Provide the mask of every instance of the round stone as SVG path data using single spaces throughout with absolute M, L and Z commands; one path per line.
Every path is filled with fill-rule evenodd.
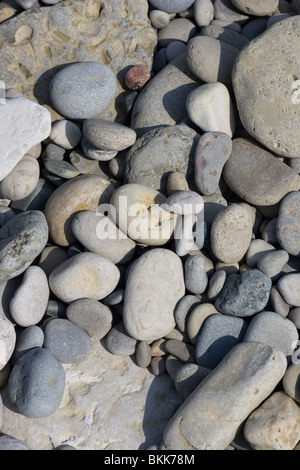
M 65 149 L 72 149 L 77 146 L 80 142 L 81 138 L 81 133 L 80 129 L 76 124 L 71 121 L 67 120 L 59 120 L 52 123 L 51 132 L 49 137 L 52 142 L 60 146 Z
M 98 119 L 89 119 L 84 122 L 83 127 L 83 134 L 90 143 L 101 150 L 116 151 L 124 150 L 133 145 L 136 140 L 136 132 L 128 127 L 119 123 Z
M 243 317 L 250 316 L 262 311 L 267 306 L 272 285 L 271 279 L 256 269 L 248 269 L 241 274 L 233 274 L 229 275 L 220 294 L 215 301 L 215 306 L 218 311 L 225 314 Z
M 42 252 L 46 245 L 48 240 L 48 226 L 44 214 L 40 211 L 26 211 L 18 214 L 11 218 L 0 230 L 0 283 L 16 277 L 27 269 L 37 256 Z
M 234 66 L 232 77 L 234 91 L 241 121 L 248 133 L 270 150 L 282 156 L 299 158 L 300 148 L 298 133 L 300 118 L 300 100 L 299 95 L 300 83 L 298 75 L 300 63 L 300 46 L 298 38 L 300 33 L 300 15 L 296 15 L 274 24 L 242 50 Z
M 50 97 L 54 107 L 63 116 L 70 119 L 88 119 L 96 117 L 104 111 L 110 104 L 115 96 L 117 88 L 117 81 L 115 76 L 109 67 L 99 62 L 87 61 L 68 65 L 56 73 L 51 82 L 50 87 Z
M 103 338 L 111 330 L 113 318 L 110 308 L 102 303 L 96 300 L 84 298 L 85 299 L 79 299 L 69 304 L 66 310 L 66 318 L 82 329 L 86 331 L 91 338 L 98 341 Z
M 8 199 L 12 201 L 16 201 L 24 199 L 32 193 L 36 187 L 38 183 L 40 174 L 40 168 L 37 159 L 29 154 L 25 154 L 22 158 L 13 169 L 0 183 L 0 193 L 2 198 Z
M 29 266 L 25 272 L 21 284 L 15 292 L 10 302 L 10 312 L 13 319 L 19 326 L 26 327 L 37 324 L 43 317 L 46 311 L 50 292 L 46 275 L 40 266 Z
M 68 319 L 54 318 L 47 323 L 44 329 L 44 348 L 48 349 L 59 362 L 64 363 L 76 363 L 85 360 L 91 352 L 92 348 L 92 344 L 89 336 L 85 331 Z
M 210 236 L 211 242 L 211 249 L 214 255 L 221 261 L 227 263 L 238 262 L 246 253 L 249 247 L 251 241 L 252 235 L 253 220 L 249 211 L 242 203 L 236 203 L 227 207 L 218 213 L 214 219 L 211 228 Z
M 108 203 L 115 188 L 113 184 L 107 179 L 101 176 L 95 175 L 82 175 L 65 182 L 52 193 L 46 204 L 45 210 L 45 214 L 49 227 L 51 237 L 55 244 L 62 246 L 67 246 L 77 241 L 73 234 L 71 228 L 72 219 L 79 211 L 88 210 L 97 210 L 99 205 Z
M 124 79 L 125 77 L 125 83 L 128 89 L 133 90 L 139 90 L 144 87 L 151 78 L 151 73 L 149 69 L 145 65 L 139 64 L 141 65 L 135 65 L 130 68 L 126 73 Z
M 131 268 L 126 284 L 123 313 L 123 318 L 125 327 L 129 334 L 134 338 L 141 341 L 153 341 L 162 337 L 169 333 L 175 327 L 174 310 L 177 303 L 185 294 L 185 290 L 182 263 L 179 257 L 171 251 L 163 248 L 155 248 L 140 256 Z
M 259 0 L 231 0 L 233 5 L 239 10 L 244 13 L 248 15 L 260 16 L 271 15 L 274 13 L 278 6 L 279 0 L 266 0 L 262 2 Z
M 101 300 L 112 292 L 118 284 L 120 276 L 120 271 L 111 261 L 97 254 L 86 252 L 75 255 L 60 265 L 52 271 L 49 277 L 49 283 L 51 291 L 61 300 L 66 303 L 70 303 L 81 298 L 88 298 L 96 300 Z
M 42 348 L 34 348 L 23 355 L 16 363 L 11 372 L 8 383 L 8 395 L 11 402 L 16 408 L 19 413 L 30 418 L 43 418 L 52 415 L 57 409 L 62 401 L 66 380 L 64 368 L 54 357 L 49 350 Z
M 183 11 L 190 7 L 194 2 L 196 0 L 149 0 L 150 4 L 154 7 L 158 9 L 164 11 L 168 13 L 178 13 Z
M 296 171 L 292 169 L 260 146 L 249 140 L 241 138 L 233 139 L 232 153 L 224 166 L 222 175 L 226 183 L 233 192 L 250 204 L 261 206 L 269 206 L 277 203 L 288 193 L 292 191 L 298 191 L 300 188 L 300 177 Z

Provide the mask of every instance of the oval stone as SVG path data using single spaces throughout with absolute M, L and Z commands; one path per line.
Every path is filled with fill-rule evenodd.
M 59 246 L 67 246 L 77 241 L 73 234 L 71 228 L 71 223 L 73 218 L 79 211 L 88 210 L 97 210 L 99 204 L 103 204 L 108 203 L 115 188 L 113 184 L 107 179 L 101 176 L 93 175 L 81 175 L 66 182 L 59 187 L 52 193 L 47 202 L 45 208 L 45 214 L 49 227 L 50 235 L 52 239 Z
M 42 212 L 33 210 L 19 213 L 10 219 L 0 230 L 0 283 L 4 282 L 17 276 L 25 271 L 38 255 L 42 252 L 46 245 L 48 240 L 48 227 L 46 219 Z
M 164 11 L 168 13 L 178 13 L 183 11 L 190 7 L 194 2 L 196 0 L 149 0 L 152 6 L 160 10 Z
M 233 146 L 231 155 L 225 164 L 223 171 L 223 176 L 226 183 L 234 193 L 250 204 L 261 206 L 269 206 L 278 203 L 285 195 L 291 191 L 298 191 L 300 188 L 300 177 L 297 172 L 289 167 L 270 153 L 254 143 L 242 138 L 233 139 Z
M 5 367 L 12 355 L 15 347 L 16 341 L 16 334 L 14 326 L 12 322 L 4 315 L 0 313 L 0 371 Z
M 299 229 L 300 219 L 300 192 L 296 191 L 292 191 L 283 198 L 280 204 L 276 225 L 276 234 L 277 240 L 281 247 L 290 254 L 296 256 L 300 256 L 300 233 Z
M 112 121 L 108 121 L 100 119 L 89 119 L 84 122 L 82 130 L 85 137 L 91 144 L 100 149 L 110 151 L 114 150 L 119 151 L 123 150 L 133 145 L 136 140 L 136 132 L 132 129 L 124 125 Z
M 23 355 L 16 363 L 11 372 L 8 383 L 8 395 L 11 402 L 16 408 L 19 413 L 30 418 L 41 418 L 48 417 L 56 411 L 62 400 L 65 387 L 66 379 L 64 368 L 54 357 L 49 350 L 42 348 L 34 348 Z
M 120 271 L 111 261 L 97 254 L 85 252 L 75 255 L 60 265 L 52 271 L 49 277 L 49 284 L 52 291 L 59 299 L 66 303 L 70 303 L 81 298 L 88 298 L 96 300 L 101 300 L 112 292 L 118 284 L 120 276 Z
M 278 280 L 277 287 L 284 300 L 290 305 L 296 307 L 300 307 L 300 275 L 299 271 L 294 273 L 290 273 L 284 275 Z
M 185 289 L 182 262 L 179 257 L 171 251 L 161 248 L 155 248 L 144 254 L 135 262 L 130 271 L 126 285 L 124 302 L 123 317 L 125 327 L 129 334 L 134 338 L 141 341 L 153 341 L 167 335 L 175 327 L 174 311 L 176 304 L 185 295 Z
M 104 337 L 112 327 L 113 317 L 112 312 L 109 307 L 96 300 L 88 299 L 79 299 L 69 304 L 66 310 L 66 315 L 69 320 L 87 332 L 91 338 L 98 341 Z
M 298 39 L 300 32 L 300 16 L 296 15 L 279 22 L 269 28 L 242 50 L 234 66 L 232 77 L 234 91 L 241 121 L 248 133 L 270 150 L 282 156 L 299 158 L 300 148 L 298 131 L 300 120 L 299 93 L 300 83 L 299 78 L 300 56 L 300 44 Z
M 114 98 L 117 90 L 117 81 L 115 75 L 108 66 L 99 62 L 86 61 L 77 63 L 70 64 L 59 70 L 53 78 L 50 85 L 50 96 L 52 103 L 58 112 L 67 118 L 72 119 L 86 119 L 93 118 L 102 113 L 110 104 Z

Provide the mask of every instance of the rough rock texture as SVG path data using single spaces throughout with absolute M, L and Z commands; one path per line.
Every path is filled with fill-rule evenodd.
M 125 94 L 123 80 L 124 68 L 139 63 L 143 64 L 151 68 L 153 53 L 157 38 L 154 30 L 147 15 L 148 11 L 148 0 L 142 0 L 71 0 L 66 0 L 49 7 L 37 7 L 24 12 L 0 25 L 0 75 L 7 88 L 16 87 L 28 98 L 36 100 L 41 104 L 50 105 L 49 96 L 49 84 L 55 72 L 59 70 L 61 66 L 72 62 L 89 61 L 99 61 L 109 66 L 119 80 L 118 91 L 116 99 L 103 114 L 106 119 L 122 121 L 125 115 L 123 107 Z M 58 114 L 50 109 L 54 120 L 60 118 Z
M 145 369 L 138 368 L 129 357 L 112 355 L 103 348 L 99 342 L 94 342 L 93 351 L 87 360 L 74 365 L 64 365 L 66 372 L 66 385 L 65 392 L 61 405 L 55 413 L 47 418 L 33 419 L 27 418 L 8 409 L 5 405 L 7 401 L 3 392 L 4 409 L 3 414 L 3 425 L 0 431 L 28 443 L 31 450 L 49 450 L 63 443 L 71 445 L 80 450 L 109 450 L 144 449 L 153 444 L 159 444 L 165 427 L 167 423 L 174 413 L 179 403 L 172 379 L 166 374 L 160 377 L 155 377 Z

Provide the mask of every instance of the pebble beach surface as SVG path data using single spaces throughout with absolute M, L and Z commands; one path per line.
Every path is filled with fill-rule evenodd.
M 140 450 L 174 451 L 223 450 L 300 450 L 300 71 L 300 0 L 100 0 L 0 0 L 0 450 Z

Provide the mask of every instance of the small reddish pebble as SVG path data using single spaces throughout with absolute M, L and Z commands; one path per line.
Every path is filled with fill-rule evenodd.
M 146 66 L 142 65 L 135 65 L 130 68 L 125 75 L 125 83 L 128 89 L 133 90 L 138 90 L 142 88 L 151 78 L 151 74 L 149 69 Z

